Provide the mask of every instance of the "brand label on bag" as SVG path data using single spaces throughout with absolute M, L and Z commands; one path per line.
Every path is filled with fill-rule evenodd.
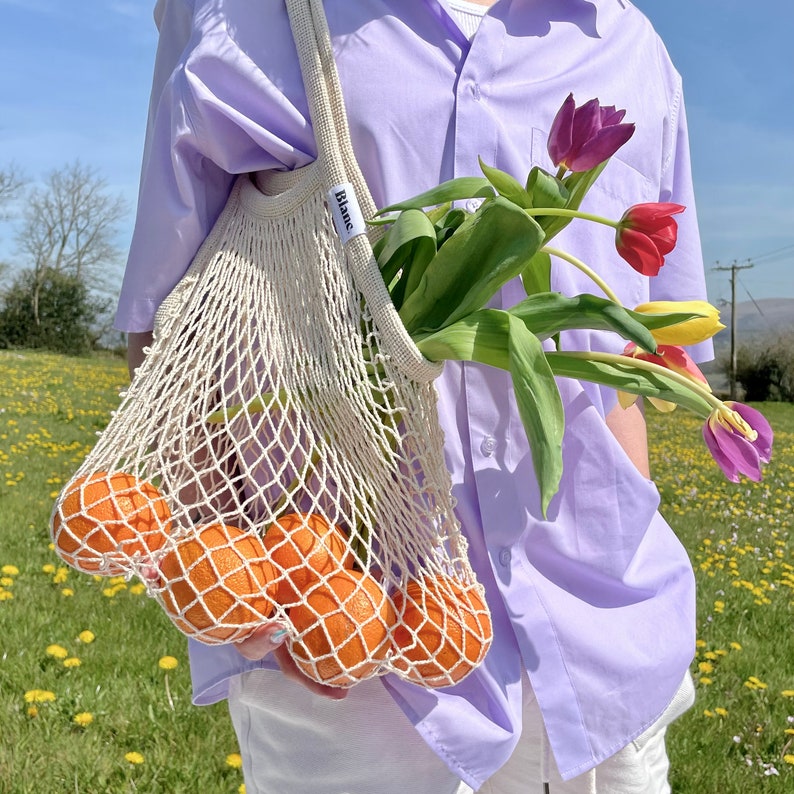
M 352 237 L 365 233 L 366 227 L 352 184 L 344 183 L 332 187 L 328 194 L 334 221 L 337 231 L 343 243 L 347 243 Z

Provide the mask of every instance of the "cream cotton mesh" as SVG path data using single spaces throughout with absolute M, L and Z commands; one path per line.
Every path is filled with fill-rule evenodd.
M 289 6 L 320 151 L 317 162 L 297 172 L 239 176 L 223 213 L 186 274 L 157 313 L 153 344 L 106 430 L 56 502 L 51 523 L 56 549 L 68 563 L 88 573 L 138 575 L 178 628 L 208 644 L 239 640 L 269 619 L 286 623 L 292 655 L 309 677 L 340 687 L 390 671 L 424 686 L 446 686 L 460 680 L 482 661 L 491 639 L 490 618 L 455 516 L 432 382 L 440 367 L 423 359 L 398 321 L 364 234 L 342 245 L 327 202 L 327 189 L 345 181 L 355 190 L 368 217 L 375 211 L 349 148 L 335 73 L 322 65 L 330 49 L 319 2 L 292 0 Z

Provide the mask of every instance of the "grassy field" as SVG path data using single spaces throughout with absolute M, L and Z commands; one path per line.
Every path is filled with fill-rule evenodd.
M 42 354 L 0 352 L 0 776 L 1 794 L 72 794 L 239 792 L 242 784 L 235 738 L 223 706 L 197 709 L 190 705 L 189 673 L 183 638 L 134 581 L 97 579 L 65 569 L 49 547 L 47 525 L 53 498 L 88 450 L 110 414 L 127 376 L 118 359 L 70 359 Z M 680 411 L 672 419 L 650 414 L 654 472 L 663 497 L 663 510 L 690 552 L 699 580 L 699 651 L 692 668 L 698 687 L 698 703 L 669 733 L 676 794 L 734 794 L 759 791 L 794 792 L 794 541 L 791 536 L 794 483 L 794 405 L 765 405 L 764 410 L 777 432 L 775 455 L 762 484 L 726 482 L 702 446 L 698 422 Z

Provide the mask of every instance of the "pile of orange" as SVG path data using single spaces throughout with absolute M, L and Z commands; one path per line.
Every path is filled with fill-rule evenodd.
M 129 572 L 131 559 L 149 556 L 164 544 L 171 526 L 171 514 L 167 503 L 155 486 L 128 473 L 97 472 L 89 476 L 81 476 L 69 484 L 64 491 L 53 515 L 51 526 L 52 537 L 57 552 L 65 562 L 82 572 L 112 576 Z
M 407 679 L 429 687 L 449 686 L 460 680 L 478 666 L 483 660 L 492 640 L 492 629 L 489 612 L 476 585 L 467 585 L 449 575 L 425 576 L 421 581 L 413 580 L 393 597 L 397 618 L 392 634 L 395 650 L 394 665 Z
M 197 528 L 194 533 L 174 541 L 159 562 L 162 588 L 161 595 L 162 604 L 176 626 L 185 633 L 205 642 L 228 642 L 243 639 L 272 614 L 275 608 L 275 571 L 257 534 L 224 524 L 212 524 Z

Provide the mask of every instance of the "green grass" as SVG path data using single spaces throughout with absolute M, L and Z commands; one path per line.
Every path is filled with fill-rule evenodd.
M 97 579 L 64 568 L 49 547 L 47 525 L 53 498 L 80 462 L 108 418 L 127 379 L 123 363 L 112 358 L 72 359 L 42 354 L 0 352 L 0 715 L 0 793 L 70 794 L 238 792 L 243 776 L 226 759 L 238 749 L 224 705 L 197 709 L 190 704 L 190 682 L 184 640 L 155 603 L 132 581 Z M 768 404 L 762 408 L 777 432 L 774 458 L 761 484 L 726 482 L 700 441 L 699 422 L 681 411 L 665 417 L 649 411 L 654 473 L 662 494 L 663 510 L 691 555 L 698 579 L 699 651 L 692 669 L 699 689 L 696 706 L 669 730 L 675 794 L 735 794 L 757 791 L 794 792 L 794 634 L 791 629 L 794 606 L 794 544 L 790 538 L 794 497 L 794 405 Z M 166 672 L 157 664 L 164 655 L 177 658 L 177 668 Z M 36 691 L 53 693 L 54 701 L 28 703 Z M 74 717 L 87 712 L 94 719 L 80 727 Z M 52 654 L 54 644 L 66 650 L 66 660 Z M 140 753 L 143 763 L 127 761 L 127 753 Z M 86 629 L 96 637 L 90 643 L 79 638 Z

